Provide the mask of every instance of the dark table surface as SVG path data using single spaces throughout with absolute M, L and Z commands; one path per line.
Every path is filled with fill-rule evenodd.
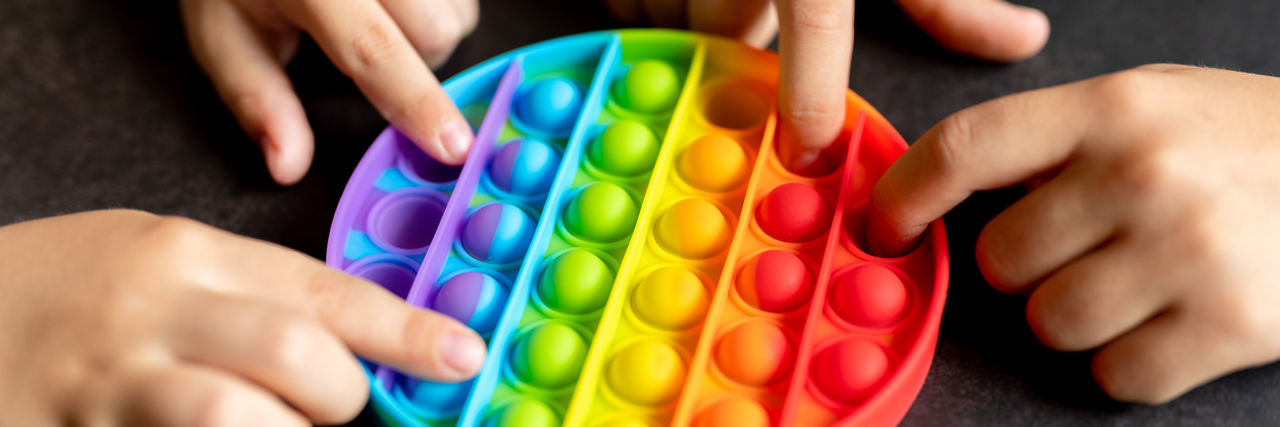
M 335 71 L 314 46 L 306 46 L 289 69 L 316 131 L 318 148 L 312 171 L 299 185 L 285 189 L 272 184 L 252 143 L 243 136 L 189 56 L 173 1 L 3 0 L 0 11 L 0 224 L 94 208 L 127 207 L 191 217 L 238 233 L 276 242 L 321 258 L 331 216 L 347 178 L 368 145 L 385 124 L 347 79 Z M 858 31 L 851 87 L 878 108 L 910 141 L 951 112 L 996 96 L 1067 82 L 1151 62 L 1198 64 L 1280 76 L 1280 1 L 1135 0 L 1119 1 L 1040 0 L 1023 2 L 1046 10 L 1054 29 L 1047 48 L 1033 59 L 1014 65 L 995 65 L 958 57 L 937 47 L 886 0 L 863 0 L 857 12 Z M 1043 349 L 1023 322 L 1023 300 L 989 290 L 973 263 L 972 246 L 981 225 L 1010 201 L 1010 195 L 998 192 L 976 196 L 947 217 L 953 255 L 951 288 L 934 363 L 920 396 L 903 423 L 909 425 L 1259 425 L 1280 425 L 1280 364 L 1253 369 L 1222 378 L 1164 406 L 1150 407 L 1113 403 L 1091 381 L 1087 353 L 1065 354 Z M 481 25 L 440 72 L 444 78 L 484 59 L 516 47 L 562 35 L 617 26 L 596 0 L 491 1 L 483 1 Z

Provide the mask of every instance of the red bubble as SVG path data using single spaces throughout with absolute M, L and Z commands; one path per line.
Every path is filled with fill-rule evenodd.
M 768 234 L 778 240 L 794 243 L 806 242 L 815 238 L 830 227 L 832 212 L 830 205 L 814 187 L 800 183 L 787 183 L 774 188 L 757 207 L 756 219 L 763 230 Z
M 832 290 L 829 301 L 834 311 L 843 319 L 857 325 L 867 327 L 882 327 L 896 322 L 906 309 L 908 301 L 907 289 L 901 278 L 891 270 L 879 265 L 869 265 L 855 269 L 841 277 Z
M 852 338 L 823 349 L 815 357 L 810 374 L 812 379 L 821 391 L 830 397 L 846 404 L 856 404 L 876 390 L 890 368 L 888 356 L 880 345 L 858 338 Z
M 785 312 L 797 308 L 811 297 L 813 279 L 807 267 L 795 253 L 779 250 L 769 250 L 750 260 L 738 275 L 737 288 L 742 299 L 753 306 L 765 311 L 774 312 Z

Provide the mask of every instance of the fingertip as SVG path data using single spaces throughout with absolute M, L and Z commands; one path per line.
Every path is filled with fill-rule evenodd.
M 462 164 L 466 159 L 474 142 L 475 138 L 470 126 L 461 116 L 456 116 L 447 120 L 440 128 L 439 137 L 443 148 L 444 156 L 440 160 L 445 163 L 453 165 Z
M 448 366 L 454 370 L 459 379 L 469 378 L 477 374 L 483 364 L 487 351 L 484 341 L 473 331 L 464 327 L 453 327 L 443 338 L 441 344 L 442 358 Z
M 992 61 L 1014 62 L 1026 59 L 1040 52 L 1047 42 L 1050 30 L 1049 20 L 1043 11 L 1025 6 L 1011 4 L 1001 0 L 936 1 L 901 0 L 899 2 L 918 23 L 924 29 L 947 48 L 960 53 Z
M 314 153 L 314 141 L 310 131 L 308 127 L 304 133 L 273 132 L 269 130 L 260 138 L 259 144 L 263 152 L 268 169 L 274 181 L 283 186 L 289 186 L 297 183 L 304 177 L 310 166 Z

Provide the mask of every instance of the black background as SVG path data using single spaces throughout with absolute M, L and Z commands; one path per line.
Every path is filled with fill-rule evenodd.
M 191 217 L 238 233 L 287 245 L 320 258 L 333 211 L 347 178 L 364 151 L 385 123 L 346 78 L 333 69 L 314 45 L 306 45 L 289 69 L 316 131 L 318 148 L 314 166 L 305 180 L 290 189 L 272 185 L 254 145 L 243 136 L 187 53 L 174 1 L 6 0 L 0 2 L 0 223 L 98 208 L 127 207 Z M 863 0 L 858 8 L 856 49 L 850 84 L 911 140 L 951 112 L 996 96 L 1067 82 L 1151 62 L 1205 65 L 1273 75 L 1280 75 L 1280 2 L 1177 0 L 1053 0 L 1023 1 L 1046 11 L 1054 27 L 1048 46 L 1040 55 L 1016 65 L 996 65 L 959 57 L 936 46 L 887 0 Z M 1040 346 L 1023 322 L 1023 298 L 1000 295 L 987 287 L 972 260 L 973 241 L 983 223 L 1008 203 L 1013 194 L 999 192 L 977 195 L 946 218 L 953 254 L 951 289 L 933 368 L 904 425 L 1227 425 L 1280 423 L 1280 364 L 1245 371 L 1208 384 L 1165 406 L 1147 407 L 1112 402 L 1093 385 L 1088 368 L 1089 354 L 1059 354 Z M 440 73 L 442 78 L 510 49 L 557 36 L 618 26 L 596 0 L 489 1 L 483 1 L 480 29 L 464 42 Z

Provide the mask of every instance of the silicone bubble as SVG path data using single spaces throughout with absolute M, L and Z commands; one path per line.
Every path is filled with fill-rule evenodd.
M 630 235 L 633 231 L 638 213 L 637 203 L 622 187 L 611 183 L 600 182 L 588 185 L 570 202 L 564 215 L 565 226 L 574 235 L 587 240 L 600 243 L 614 242 Z
M 406 377 L 404 390 L 407 396 L 417 408 L 432 412 L 443 412 L 455 409 L 463 404 L 470 388 L 470 382 L 454 383 L 439 383 L 408 378 Z
M 669 266 L 653 271 L 635 288 L 631 301 L 633 310 L 643 320 L 657 327 L 669 330 L 682 330 L 699 323 L 706 312 L 709 302 L 709 295 L 702 281 L 691 271 L 683 267 Z
M 499 148 L 488 169 L 492 183 L 502 191 L 521 196 L 531 196 L 545 193 L 549 188 L 556 174 L 561 156 L 545 142 L 537 139 L 527 138 L 508 142 Z
M 626 177 L 636 176 L 651 170 L 658 155 L 660 143 L 648 127 L 638 122 L 629 120 L 619 120 L 608 126 L 591 144 L 588 150 L 588 156 L 593 165 L 610 174 Z
M 489 421 L 485 423 L 485 427 L 553 427 L 561 425 L 559 416 L 544 403 L 530 399 L 519 399 L 514 403 L 508 404 L 492 415 Z
M 368 226 L 372 238 L 387 249 L 403 253 L 416 253 L 424 251 L 431 241 L 441 218 L 446 204 L 438 193 L 423 189 L 407 189 L 387 194 L 375 204 L 369 213 Z
M 491 333 L 502 313 L 508 296 L 508 290 L 494 278 L 485 273 L 470 271 L 455 275 L 443 284 L 438 291 L 432 304 L 434 310 L 464 323 L 482 336 Z
M 538 293 L 544 303 L 551 308 L 561 312 L 572 314 L 583 314 L 595 311 L 604 306 L 612 287 L 615 272 L 598 256 L 586 249 L 571 249 L 552 260 L 543 273 L 538 284 Z
M 832 208 L 817 190 L 811 186 L 799 183 L 787 183 L 774 188 L 759 204 L 756 213 L 756 219 L 761 229 L 771 236 L 781 241 L 796 243 L 805 242 L 816 238 L 829 228 L 832 215 Z
M 695 427 L 767 427 L 771 425 L 768 413 L 756 402 L 745 398 L 735 397 L 719 402 L 703 411 L 697 418 L 695 423 Z
M 678 394 L 686 373 L 685 363 L 671 346 L 655 340 L 643 340 L 632 343 L 615 355 L 606 372 L 606 378 L 610 386 L 620 397 L 637 404 L 654 406 L 669 402 Z
M 713 192 L 723 192 L 738 188 L 749 176 L 751 167 L 745 151 L 737 141 L 727 136 L 712 133 L 703 136 L 689 145 L 681 155 L 677 168 L 678 173 L 688 183 L 700 189 Z
M 546 388 L 558 388 L 572 384 L 577 379 L 587 353 L 587 343 L 581 335 L 571 327 L 555 322 L 547 322 L 537 327 L 519 339 L 513 350 L 511 357 L 511 364 L 514 372 L 521 380 L 536 386 Z
M 760 320 L 751 320 L 733 328 L 722 337 L 716 349 L 715 356 L 716 363 L 725 375 L 740 383 L 751 386 L 763 386 L 774 382 L 788 374 L 794 358 L 794 348 L 779 326 Z
M 658 113 L 671 109 L 674 105 L 679 95 L 680 89 L 680 83 L 678 75 L 672 67 L 664 62 L 656 60 L 645 60 L 637 63 L 615 84 L 614 95 L 620 105 L 635 111 L 648 114 Z
M 702 199 L 685 199 L 672 206 L 657 220 L 656 235 L 657 241 L 666 249 L 682 257 L 694 259 L 705 259 L 720 253 L 728 244 L 731 238 L 732 231 L 728 222 L 723 213 L 714 205 Z
M 873 264 L 858 268 L 841 277 L 832 290 L 830 297 L 830 303 L 835 312 L 842 318 L 856 325 L 867 327 L 882 327 L 893 323 L 901 317 L 907 306 L 908 296 L 906 286 L 898 275 L 885 267 Z
M 477 210 L 467 221 L 463 230 L 461 239 L 462 245 L 471 256 L 480 261 L 497 264 L 508 264 L 519 260 L 525 253 L 534 231 L 535 223 L 528 213 L 512 205 L 500 202 L 485 205 Z
M 888 371 L 890 362 L 888 356 L 880 345 L 860 338 L 850 338 L 819 351 L 814 357 L 810 375 L 820 390 L 830 397 L 847 404 L 856 404 L 877 388 L 883 378 Z
M 738 274 L 736 284 L 739 296 L 747 303 L 762 310 L 772 312 L 785 312 L 797 308 L 810 299 L 812 293 L 813 279 L 809 270 L 801 259 L 794 253 L 780 250 L 769 250 L 758 255 L 749 260 L 744 268 Z
M 524 92 L 517 103 L 516 112 L 519 118 L 524 124 L 553 135 L 560 135 L 568 132 L 572 127 L 581 107 L 583 99 L 582 92 L 577 83 L 567 77 L 549 77 L 534 81 Z

